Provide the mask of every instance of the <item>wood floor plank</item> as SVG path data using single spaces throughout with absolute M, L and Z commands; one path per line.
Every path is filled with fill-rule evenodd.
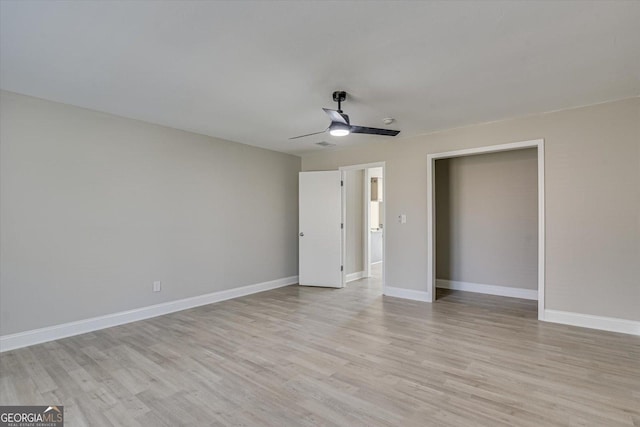
M 534 301 L 442 290 L 434 304 L 383 297 L 378 279 L 365 279 L 349 283 L 348 287 L 340 290 L 291 286 L 130 324 L 0 354 L 0 404 L 65 404 L 66 425 L 177 426 L 181 425 L 244 426 L 640 426 L 640 337 L 539 322 Z

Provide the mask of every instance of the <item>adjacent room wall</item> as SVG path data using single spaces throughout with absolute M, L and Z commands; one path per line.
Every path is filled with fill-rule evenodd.
M 345 274 L 361 273 L 364 269 L 364 256 L 363 252 L 364 244 L 364 174 L 364 170 L 350 170 L 345 172 L 346 178 L 346 240 L 345 244 L 346 258 Z
M 427 201 L 427 154 L 432 153 L 544 138 L 545 142 L 546 216 L 546 308 L 570 312 L 632 320 L 640 319 L 640 185 L 640 99 L 634 98 L 591 106 L 466 127 L 408 138 L 379 138 L 367 145 L 339 150 L 313 152 L 303 156 L 303 170 L 335 169 L 341 166 L 386 161 L 385 168 L 387 215 L 394 220 L 386 221 L 386 286 L 427 292 Z M 402 213 L 407 214 L 407 224 L 401 224 L 394 219 Z
M 137 121 L 1 91 L 0 129 L 1 153 L 1 232 L 0 335 L 4 335 L 297 275 L 297 205 L 300 158 Z M 162 292 L 152 293 L 152 281 L 162 281 Z
M 537 181 L 537 149 L 523 149 L 518 150 L 437 160 L 435 172 L 436 228 L 436 278 L 451 281 L 537 290 L 537 236 L 538 232 Z

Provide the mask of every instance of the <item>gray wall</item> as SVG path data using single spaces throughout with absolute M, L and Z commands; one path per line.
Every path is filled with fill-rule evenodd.
M 1 151 L 0 210 L 1 226 L 0 334 L 8 334 L 296 275 L 297 271 L 297 184 L 301 158 L 181 131 L 1 91 L 0 130 Z M 151 293 L 153 280 L 162 280 L 162 293 Z
M 441 279 L 537 290 L 537 236 L 538 232 L 537 179 L 537 149 L 524 149 L 512 151 L 436 160 L 435 174 L 436 194 L 436 278 Z
M 346 171 L 346 240 L 345 244 L 346 258 L 346 274 L 360 272 L 364 270 L 364 256 L 363 252 L 364 244 L 364 177 L 364 170 Z
M 314 152 L 303 156 L 303 170 L 335 169 L 341 166 L 386 161 L 385 168 L 387 216 L 394 219 L 403 212 L 407 215 L 407 224 L 399 224 L 396 220 L 386 222 L 386 277 L 388 286 L 425 291 L 427 282 L 427 200 L 427 154 L 541 138 L 545 138 L 546 218 L 546 308 L 571 312 L 635 320 L 640 320 L 640 187 L 640 97 L 586 107 L 466 127 L 412 137 L 389 138 L 385 141 L 339 150 Z

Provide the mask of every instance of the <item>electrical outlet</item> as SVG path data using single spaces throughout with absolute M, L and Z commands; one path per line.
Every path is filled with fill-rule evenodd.
M 161 290 L 161 281 L 154 281 L 153 284 L 153 292 L 160 292 Z

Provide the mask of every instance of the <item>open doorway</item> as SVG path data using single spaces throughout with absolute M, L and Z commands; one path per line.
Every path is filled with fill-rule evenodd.
M 433 154 L 428 155 L 428 174 L 430 181 L 428 188 L 428 257 L 427 261 L 429 298 L 433 302 L 436 297 L 436 287 L 538 300 L 538 319 L 544 320 L 544 153 L 542 140 L 529 141 Z M 460 190 L 461 181 L 467 182 L 467 197 L 464 202 L 450 198 L 462 198 L 464 194 L 451 194 L 448 189 Z M 484 181 L 498 183 L 485 194 L 473 194 Z M 462 238 L 475 240 L 461 244 Z M 525 267 L 516 273 L 512 267 Z M 494 156 L 481 157 L 485 154 L 498 154 Z M 508 163 L 514 159 L 521 164 Z M 475 277 L 472 282 L 464 277 Z M 482 178 L 482 173 L 492 175 Z M 451 168 L 459 169 L 453 174 Z
M 385 238 L 384 234 L 385 216 L 385 199 L 384 162 L 350 166 L 341 168 L 345 179 L 344 220 L 344 228 L 345 280 L 347 286 L 364 286 L 384 292 L 384 270 Z
M 436 257 L 436 299 L 447 293 L 441 290 L 458 290 L 533 300 L 537 300 L 537 161 L 535 148 L 441 159 L 435 161 Z
M 369 234 L 369 255 L 366 261 L 369 265 L 369 277 L 381 279 L 384 260 L 383 255 L 384 217 L 384 172 L 382 167 L 376 167 L 367 169 L 365 178 L 368 184 L 368 195 L 365 203 L 369 203 L 369 225 L 367 231 Z

